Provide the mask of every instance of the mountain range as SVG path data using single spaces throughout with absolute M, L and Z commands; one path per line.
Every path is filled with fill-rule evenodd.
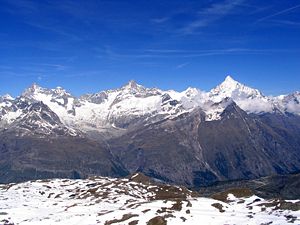
M 132 81 L 120 88 L 76 97 L 60 87 L 49 89 L 34 84 L 15 99 L 8 95 L 0 97 L 0 182 L 5 183 L 44 178 L 82 178 L 94 175 L 121 177 L 137 172 L 141 172 L 151 177 L 167 182 L 193 187 L 205 186 L 220 181 L 243 179 L 251 179 L 274 174 L 285 174 L 300 171 L 300 92 L 277 96 L 266 96 L 258 90 L 242 84 L 227 75 L 224 82 L 207 92 L 192 87 L 182 92 L 171 90 L 166 91 L 155 88 L 146 88 Z

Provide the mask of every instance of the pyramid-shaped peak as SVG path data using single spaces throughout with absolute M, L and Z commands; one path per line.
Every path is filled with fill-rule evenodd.
M 132 80 L 130 80 L 127 84 L 122 87 L 122 89 L 129 90 L 144 90 L 145 88 L 141 85 L 139 85 L 136 81 Z
M 221 84 L 221 85 L 226 86 L 236 86 L 237 84 L 241 84 L 239 82 L 234 79 L 229 75 L 228 76 L 227 75 L 225 79 Z
M 230 90 L 238 88 L 245 86 L 245 85 L 242 84 L 234 79 L 229 75 L 227 76 L 226 76 L 225 80 L 218 86 L 223 89 L 223 88 L 228 89 L 232 89 Z
M 132 88 L 136 88 L 138 85 L 136 81 L 134 80 L 130 80 L 127 85 L 128 86 Z
M 30 87 L 30 89 L 35 90 L 41 89 L 41 88 L 37 83 L 33 83 Z
M 247 86 L 235 80 L 230 76 L 227 76 L 223 82 L 221 84 L 214 88 L 210 91 L 210 95 L 216 97 L 218 101 L 226 97 L 230 97 L 234 99 L 239 98 L 251 98 L 262 97 L 262 94 L 256 89 Z
M 44 89 L 37 84 L 38 83 L 33 83 L 31 86 L 24 91 L 23 95 L 27 93 L 27 94 L 32 93 L 38 92 L 39 91 Z
M 224 81 L 225 82 L 237 82 L 237 81 L 233 79 L 230 75 L 227 75 Z
M 44 91 L 44 88 L 40 87 L 38 84 L 34 83 L 29 87 L 30 88 L 25 89 L 21 96 L 25 97 L 29 97 L 37 93 L 39 93 Z

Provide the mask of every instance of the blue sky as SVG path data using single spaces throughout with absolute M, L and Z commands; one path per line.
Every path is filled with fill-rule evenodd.
M 132 79 L 145 86 L 169 89 L 183 90 L 190 86 L 208 90 L 220 83 L 229 74 L 238 81 L 257 88 L 269 95 L 275 95 L 300 90 L 300 2 L 296 0 L 271 0 L 267 1 L 255 0 L 227 0 L 223 1 L 175 0 L 126 0 L 45 0 L 41 1 L 17 0 L 0 0 L 0 95 L 7 93 L 18 95 L 34 82 L 45 87 L 61 86 L 76 95 L 119 87 Z

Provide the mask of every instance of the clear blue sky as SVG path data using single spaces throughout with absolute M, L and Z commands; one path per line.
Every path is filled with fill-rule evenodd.
M 46 87 L 61 86 L 76 95 L 119 87 L 132 79 L 145 86 L 166 89 L 183 90 L 189 86 L 207 90 L 218 84 L 229 74 L 241 82 L 260 89 L 263 93 L 275 95 L 300 90 L 300 0 L 294 0 L 224 0 L 220 1 L 178 0 L 50 0 L 0 0 L 0 95 L 7 93 L 17 96 L 34 82 Z

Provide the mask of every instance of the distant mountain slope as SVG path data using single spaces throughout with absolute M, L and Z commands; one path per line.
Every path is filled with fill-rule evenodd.
M 276 198 L 281 199 L 288 199 L 292 200 L 296 199 L 300 199 L 300 173 L 285 175 L 276 175 L 264 177 L 256 179 L 248 180 L 239 180 L 220 182 L 215 183 L 210 186 L 199 189 L 200 194 L 206 196 L 210 196 L 216 193 L 225 191 L 229 189 L 243 188 L 247 188 L 252 190 L 256 195 L 263 198 L 272 199 Z
M 198 186 L 210 184 L 220 180 L 243 179 L 251 179 L 272 174 L 282 174 L 297 171 L 300 167 L 300 117 L 277 114 L 266 114 L 260 115 L 248 114 L 241 109 L 234 102 L 227 106 L 224 112 L 220 115 L 221 119 L 213 121 L 205 121 L 205 114 L 200 110 L 196 110 L 173 120 L 167 120 L 135 130 L 115 139 L 109 141 L 114 154 L 118 156 L 125 166 L 131 172 L 140 171 L 148 175 L 170 182 L 178 183 L 190 186 Z M 270 120 L 275 121 L 270 124 Z

